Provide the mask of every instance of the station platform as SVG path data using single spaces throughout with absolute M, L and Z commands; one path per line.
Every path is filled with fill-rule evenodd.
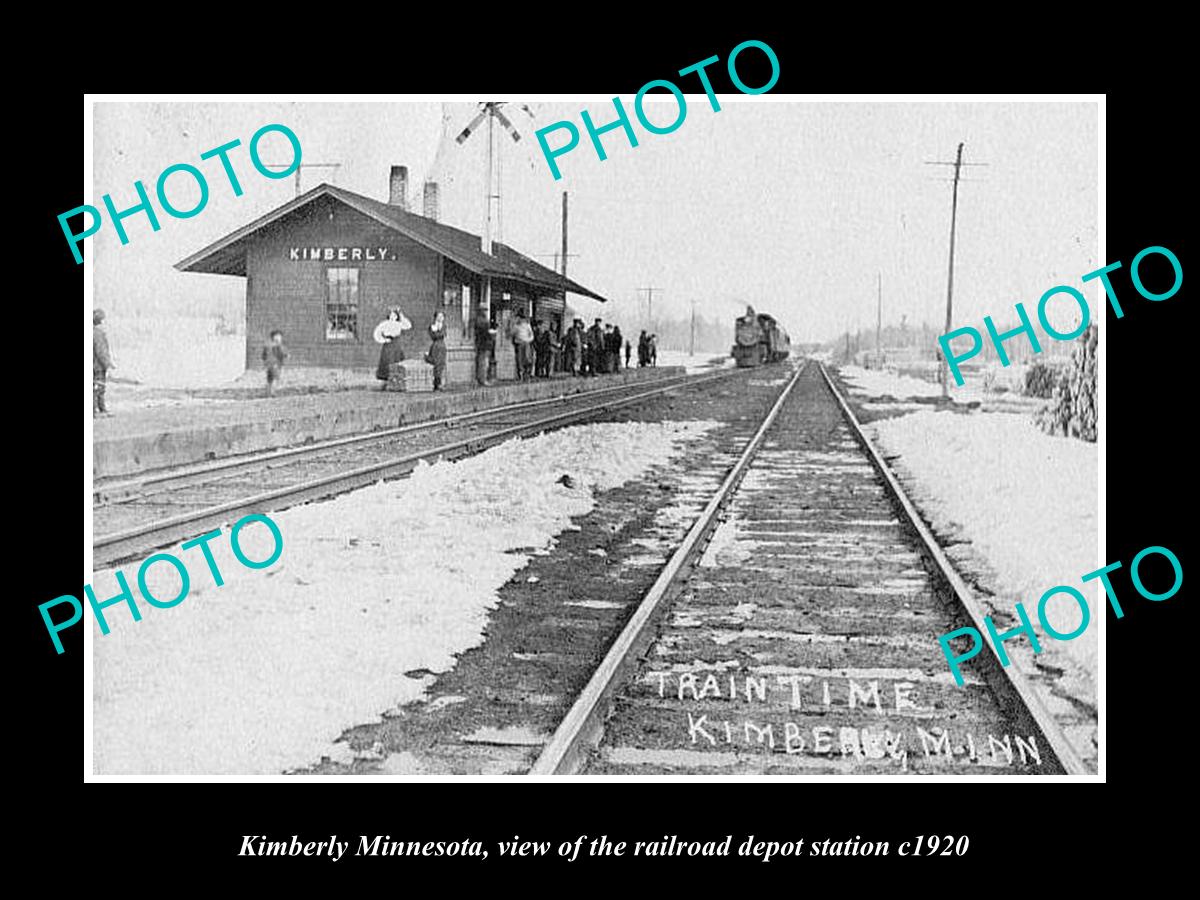
M 585 378 L 560 376 L 523 383 L 501 381 L 489 387 L 451 388 L 443 392 L 382 392 L 378 387 L 228 400 L 220 403 L 185 403 L 125 409 L 116 406 L 114 415 L 93 419 L 93 478 L 111 478 L 242 454 L 281 448 L 419 422 L 521 402 L 574 394 L 625 384 L 648 383 L 685 374 L 683 366 L 659 366 Z

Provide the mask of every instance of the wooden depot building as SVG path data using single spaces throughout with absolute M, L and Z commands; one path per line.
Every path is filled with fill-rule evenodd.
M 179 271 L 243 276 L 246 280 L 246 367 L 260 366 L 260 351 L 273 329 L 283 331 L 291 365 L 333 368 L 374 368 L 381 352 L 371 335 L 392 307 L 399 307 L 414 326 L 400 338 L 406 358 L 423 359 L 429 345 L 427 330 L 438 310 L 445 312 L 448 352 L 447 383 L 466 383 L 473 380 L 475 318 L 481 305 L 498 325 L 496 356 L 498 378 L 513 378 L 515 365 L 506 328 L 518 309 L 524 309 L 533 321 L 549 321 L 554 334 L 562 335 L 566 291 L 602 301 L 606 299 L 501 243 L 494 241 L 491 254 L 484 253 L 480 236 L 437 222 L 437 184 L 424 185 L 424 216 L 408 210 L 406 168 L 393 166 L 388 204 L 324 183 L 175 264 Z M 490 311 L 485 289 L 490 278 Z

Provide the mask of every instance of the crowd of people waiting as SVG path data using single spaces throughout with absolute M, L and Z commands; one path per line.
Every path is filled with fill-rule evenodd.
M 576 318 L 564 336 L 563 370 L 575 376 L 590 376 L 620 371 L 623 353 L 625 367 L 629 368 L 632 349 L 630 342 L 624 338 L 618 325 L 604 324 L 601 318 L 596 318 L 592 326 L 585 330 L 583 319 Z M 656 337 L 643 330 L 638 338 L 638 367 L 656 365 Z
M 560 339 L 547 321 L 530 322 L 526 311 L 518 310 L 507 330 L 507 336 L 514 349 L 516 379 L 522 381 L 549 377 L 556 368 L 556 355 L 561 361 L 561 371 L 578 377 L 618 372 L 622 366 L 622 353 L 625 367 L 629 369 L 633 347 L 615 324 L 604 324 L 601 318 L 596 318 L 592 326 L 585 329 L 583 319 L 576 318 Z M 475 379 L 478 385 L 485 386 L 495 381 L 496 366 L 495 357 L 500 326 L 481 309 L 474 325 L 475 363 Z M 386 382 L 390 365 L 404 358 L 399 339 L 403 331 L 411 329 L 412 325 L 398 308 L 392 308 L 387 319 L 376 328 L 375 340 L 383 345 L 376 376 Z M 444 314 L 439 311 L 429 329 L 431 348 L 424 359 L 434 367 L 434 390 L 443 390 L 446 355 Z M 657 366 L 656 336 L 642 330 L 637 343 L 637 366 Z
M 576 376 L 591 376 L 620 371 L 624 353 L 624 367 L 629 368 L 632 348 L 616 325 L 603 323 L 602 319 L 596 318 L 592 326 L 585 330 L 583 319 L 576 318 L 561 338 L 555 334 L 550 323 L 546 321 L 531 322 L 524 311 L 517 311 L 507 333 L 514 350 L 517 381 L 528 381 L 534 378 L 548 378 L 556 369 L 555 356 L 561 360 L 561 371 Z M 476 381 L 481 387 L 494 381 L 496 344 L 499 330 L 497 324 L 481 311 L 475 325 Z M 642 331 L 638 341 L 638 363 L 640 367 L 656 365 L 656 337 Z

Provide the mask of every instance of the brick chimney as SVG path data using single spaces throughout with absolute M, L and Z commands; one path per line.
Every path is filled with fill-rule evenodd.
M 426 180 L 423 189 L 423 214 L 427 218 L 437 221 L 439 216 L 439 187 L 436 181 Z
M 407 211 L 409 207 L 407 198 L 408 170 L 406 166 L 395 166 L 391 166 L 390 179 L 389 205 L 397 206 Z

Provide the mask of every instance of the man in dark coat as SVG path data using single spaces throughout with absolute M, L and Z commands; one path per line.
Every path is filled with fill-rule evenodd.
M 583 340 L 581 321 L 576 318 L 564 336 L 564 370 L 574 375 L 578 375 L 580 370 Z
M 601 326 L 602 319 L 596 318 L 593 325 L 587 331 L 589 366 L 589 373 L 595 375 L 603 371 L 603 358 L 605 350 L 604 339 L 605 335 Z
M 615 325 L 611 336 L 612 356 L 612 371 L 615 373 L 620 371 L 621 366 L 620 357 L 624 341 L 619 326 Z
M 600 355 L 600 371 L 606 374 L 611 371 L 611 338 L 612 328 L 611 324 L 605 324 L 602 336 L 602 351 Z
M 103 310 L 97 308 L 93 314 L 93 415 L 108 413 L 105 399 L 106 383 L 108 371 L 115 368 L 104 323 L 105 314 Z
M 638 367 L 645 367 L 648 363 L 649 354 L 648 349 L 648 339 L 646 331 L 642 330 L 639 337 L 637 352 L 638 356 Z
M 485 310 L 481 308 L 478 313 L 475 326 L 475 378 L 479 386 L 486 386 L 489 381 L 489 368 L 494 350 L 496 330 L 491 323 Z
M 550 377 L 553 353 L 559 346 L 555 340 L 549 322 L 542 321 L 538 323 L 538 329 L 535 337 L 534 346 L 536 358 L 535 376 L 543 378 Z

